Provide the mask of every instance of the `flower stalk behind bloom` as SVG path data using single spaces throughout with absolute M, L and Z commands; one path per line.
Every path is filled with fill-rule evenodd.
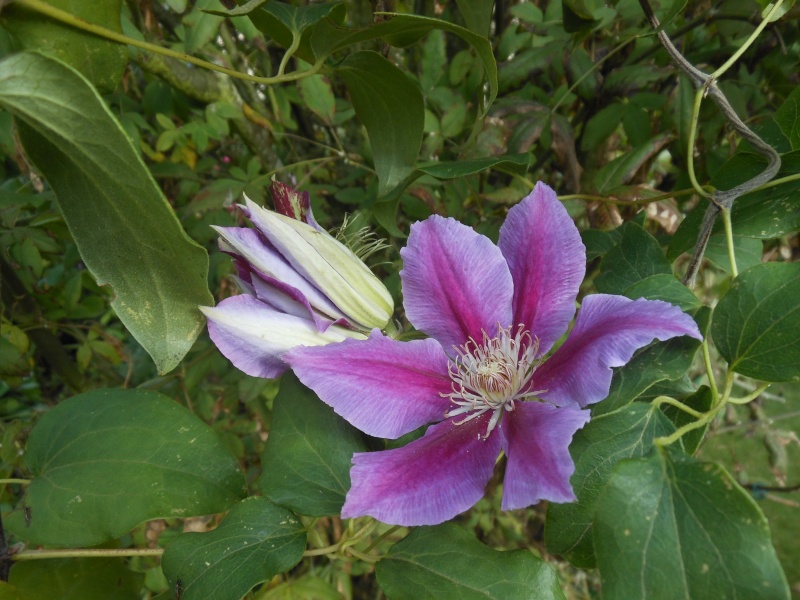
M 284 353 L 296 346 L 318 346 L 351 338 L 364 339 L 369 329 L 386 327 L 394 310 L 393 301 L 386 287 L 353 252 L 317 225 L 313 218 L 307 193 L 297 193 L 286 185 L 274 183 L 273 190 L 276 206 L 289 215 L 265 210 L 245 196 L 246 206 L 239 206 L 256 228 L 215 228 L 220 235 L 220 248 L 232 256 L 239 275 L 238 282 L 245 294 L 228 298 L 215 307 L 200 307 L 209 321 L 209 333 L 221 352 L 238 368 L 253 376 L 276 377 L 288 368 L 281 359 Z

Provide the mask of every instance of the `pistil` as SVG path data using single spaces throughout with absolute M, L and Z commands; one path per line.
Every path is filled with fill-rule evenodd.
M 533 390 L 533 375 L 541 361 L 537 357 L 539 346 L 538 338 L 533 337 L 522 324 L 518 326 L 516 333 L 512 335 L 512 327 L 504 328 L 498 324 L 498 334 L 493 338 L 483 330 L 483 340 L 479 343 L 472 337 L 463 347 L 456 348 L 457 356 L 449 364 L 452 393 L 442 395 L 449 398 L 456 406 L 444 416 L 451 417 L 466 414 L 465 418 L 455 423 L 459 426 L 492 410 L 492 413 L 484 440 L 488 437 L 500 420 L 504 411 L 513 411 L 516 402 L 534 398 L 545 390 Z

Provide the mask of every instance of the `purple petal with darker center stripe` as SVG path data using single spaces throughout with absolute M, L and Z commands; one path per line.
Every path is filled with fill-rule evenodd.
M 348 493 L 342 511 L 342 518 L 352 518 L 368 515 L 388 524 L 408 526 L 439 524 L 472 507 L 483 495 L 485 486 L 491 477 L 500 448 L 500 435 L 494 434 L 483 440 L 489 418 L 488 414 L 458 426 L 452 418 L 430 427 L 423 437 L 401 448 L 384 451 L 354 454 L 351 472 L 352 487 Z
M 397 438 L 427 423 L 441 420 L 452 403 L 441 395 L 450 392 L 451 384 L 447 364 L 448 360 L 440 345 L 433 339 L 399 342 L 382 335 L 375 329 L 368 340 L 349 340 L 334 346 L 299 348 L 287 354 L 285 358 L 303 384 L 315 391 L 320 398 L 354 426 L 370 435 L 387 438 Z

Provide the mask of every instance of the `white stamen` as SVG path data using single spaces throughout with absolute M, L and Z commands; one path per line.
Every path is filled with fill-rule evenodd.
M 501 419 L 503 411 L 514 411 L 515 402 L 535 397 L 547 390 L 532 390 L 533 374 L 541 361 L 537 357 L 539 346 L 538 338 L 532 337 L 523 325 L 519 325 L 516 334 L 512 336 L 511 327 L 503 328 L 498 324 L 498 335 L 492 338 L 483 330 L 483 340 L 480 344 L 472 338 L 461 348 L 456 348 L 457 356 L 449 365 L 452 392 L 442 396 L 449 397 L 456 406 L 444 416 L 449 417 L 472 413 L 454 424 L 461 425 L 492 410 L 485 438 L 486 439 Z

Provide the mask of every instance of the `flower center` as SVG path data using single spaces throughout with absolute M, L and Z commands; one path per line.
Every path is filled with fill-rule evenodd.
M 503 411 L 514 411 L 515 401 L 521 401 L 534 397 L 545 390 L 533 390 L 533 374 L 541 361 L 537 359 L 539 343 L 521 324 L 513 336 L 511 327 L 503 328 L 498 324 L 497 337 L 490 337 L 484 330 L 481 344 L 472 338 L 463 346 L 456 349 L 458 356 L 449 363 L 452 393 L 443 395 L 457 405 L 444 416 L 451 417 L 469 413 L 465 418 L 455 424 L 461 425 L 492 410 L 492 414 L 484 440 L 489 435 L 501 418 Z

